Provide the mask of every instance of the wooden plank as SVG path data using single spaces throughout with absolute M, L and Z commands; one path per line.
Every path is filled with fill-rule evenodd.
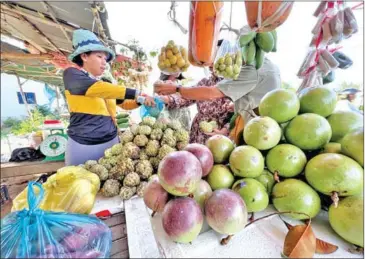
M 120 239 L 119 239 L 112 242 L 112 248 L 110 254 L 112 256 L 119 253 L 124 251 L 128 251 L 128 244 L 127 237 L 125 237 Z
M 128 251 L 124 251 L 122 252 L 121 252 L 111 256 L 111 258 L 129 258 L 129 253 Z
M 125 224 L 125 214 L 123 213 L 119 213 L 117 214 L 112 216 L 112 217 L 105 220 L 104 223 L 106 223 L 109 228 L 113 227 L 117 225 Z
M 49 161 L 51 162 L 35 161 L 37 162 L 33 162 L 11 163 L 7 163 L 1 164 L 1 168 L 0 173 L 1 178 L 8 178 L 12 177 L 29 175 L 38 174 L 48 173 L 57 171 L 60 168 L 64 167 L 65 165 L 64 161 Z
M 124 224 L 120 224 L 122 225 L 117 225 L 113 227 L 110 228 L 112 232 L 112 241 L 114 241 L 118 239 L 120 239 L 124 237 L 126 237 L 126 225 Z

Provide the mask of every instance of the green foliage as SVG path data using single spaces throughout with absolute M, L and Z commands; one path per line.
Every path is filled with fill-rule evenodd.
M 28 134 L 32 132 L 40 130 L 40 126 L 43 124 L 44 120 L 51 119 L 57 119 L 63 121 L 66 127 L 68 124 L 68 120 L 60 117 L 59 115 L 53 113 L 47 105 L 37 106 L 31 111 L 32 117 L 28 117 L 24 120 L 20 120 L 12 117 L 8 118 L 4 121 L 1 129 L 2 137 L 6 136 L 6 134 L 11 133 L 15 135 L 21 135 Z
M 362 85 L 358 83 L 349 82 L 343 81 L 340 85 L 336 87 L 337 92 L 338 91 L 342 91 L 343 90 L 352 88 L 360 90 L 362 89 Z

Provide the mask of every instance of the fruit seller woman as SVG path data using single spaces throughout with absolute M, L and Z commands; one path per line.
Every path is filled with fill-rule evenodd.
M 229 97 L 234 103 L 234 109 L 237 115 L 235 121 L 235 125 L 230 133 L 230 137 L 238 144 L 243 131 L 244 123 L 251 119 L 253 115 L 253 109 L 257 114 L 257 108 L 262 97 L 268 92 L 281 87 L 281 81 L 279 69 L 269 60 L 266 57 L 263 66 L 258 70 L 253 66 L 249 66 L 243 65 L 238 79 L 233 81 L 227 80 L 223 80 L 219 82 L 214 86 L 210 86 L 202 85 L 198 87 L 188 88 L 184 88 L 179 85 L 172 83 L 161 83 L 159 82 L 154 84 L 156 94 L 167 95 L 178 92 L 183 98 L 191 100 L 202 101 L 214 100 L 226 97 Z
M 107 63 L 111 61 L 115 56 L 114 52 L 110 49 L 104 46 L 98 38 L 91 31 L 80 29 L 73 32 L 73 43 L 74 51 L 69 57 L 70 60 L 79 66 L 79 68 L 69 68 L 64 71 L 63 78 L 66 98 L 70 112 L 70 123 L 68 129 L 68 140 L 65 158 L 65 165 L 76 165 L 85 163 L 88 160 L 97 160 L 103 156 L 105 149 L 109 148 L 119 142 L 118 135 L 118 130 L 115 123 L 116 109 L 117 105 L 125 109 L 132 109 L 137 108 L 142 104 L 149 106 L 154 106 L 152 97 L 142 96 L 138 90 L 128 88 L 99 80 L 105 69 Z
M 184 128 L 187 130 L 190 130 L 191 114 L 190 110 L 188 106 L 168 106 L 167 104 L 167 108 L 163 113 L 172 120 L 179 120 Z M 184 79 L 183 74 L 178 72 L 178 73 L 170 75 L 164 74 L 162 71 L 159 80 L 163 81 L 164 82 L 170 82 L 178 84 L 180 81 Z
M 208 100 L 200 101 L 193 99 L 187 99 L 178 94 L 174 94 L 170 95 L 164 96 L 159 97 L 166 103 L 167 108 L 171 109 L 175 109 L 187 107 L 197 103 L 197 108 L 198 112 L 193 121 L 190 132 L 190 143 L 196 143 L 205 144 L 206 140 L 212 135 L 219 134 L 228 135 L 229 131 L 229 116 L 233 109 L 231 105 L 232 101 L 228 97 L 218 98 L 214 100 Z M 215 85 L 223 79 L 214 74 L 213 70 L 213 66 L 210 67 L 211 75 L 209 78 L 204 78 L 198 82 L 197 87 L 202 86 L 210 87 Z M 218 126 L 212 133 L 204 133 L 199 127 L 199 123 L 202 121 L 216 121 Z M 218 43 L 218 47 L 221 45 L 222 41 L 221 39 Z

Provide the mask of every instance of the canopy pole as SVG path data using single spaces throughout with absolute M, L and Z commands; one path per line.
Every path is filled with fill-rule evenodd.
M 28 114 L 32 121 L 33 121 L 33 117 L 29 107 L 27 101 L 25 94 L 22 87 L 28 80 L 27 80 L 22 83 L 21 83 L 20 79 L 18 75 L 16 75 L 17 80 L 21 95 L 26 109 Z

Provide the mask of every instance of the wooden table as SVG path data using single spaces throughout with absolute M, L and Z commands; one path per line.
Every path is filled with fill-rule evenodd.
M 113 258 L 129 258 L 128 243 L 127 236 L 126 221 L 124 212 L 122 212 L 112 216 L 111 218 L 107 219 L 104 221 L 112 231 L 112 248 L 110 253 L 110 257 Z

